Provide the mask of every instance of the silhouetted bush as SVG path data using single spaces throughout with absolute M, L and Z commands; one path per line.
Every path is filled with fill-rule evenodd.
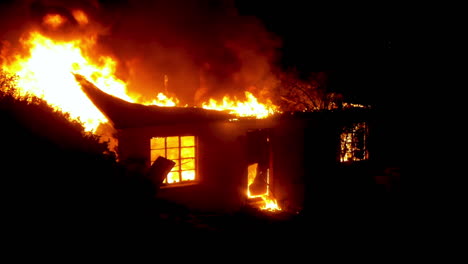
M 154 196 L 149 182 L 143 177 L 129 177 L 124 168 L 117 161 L 113 152 L 109 150 L 106 142 L 101 142 L 99 136 L 86 132 L 79 121 L 71 121 L 66 113 L 55 110 L 42 99 L 32 96 L 17 96 L 15 88 L 15 77 L 0 72 L 0 158 L 2 190 L 6 197 L 7 212 L 12 224 L 21 226 L 28 230 L 65 230 L 79 234 L 81 230 L 110 230 L 114 228 L 121 231 L 147 227 L 144 223 L 152 220 Z

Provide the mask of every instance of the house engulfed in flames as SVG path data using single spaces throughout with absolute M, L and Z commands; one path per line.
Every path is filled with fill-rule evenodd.
M 264 118 L 260 119 L 234 114 L 210 109 L 217 108 L 218 103 L 211 100 L 200 107 L 177 107 L 173 100 L 161 92 L 153 102 L 143 102 L 127 94 L 126 83 L 116 77 L 117 61 L 111 56 L 99 55 L 98 32 L 94 27 L 93 18 L 80 9 L 49 8 L 45 4 L 34 17 L 37 25 L 25 31 L 17 41 L 18 47 L 5 45 L 1 49 L 1 70 L 18 75 L 18 96 L 31 94 L 41 97 L 56 109 L 70 114 L 70 118 L 82 120 L 86 131 L 95 132 L 99 125 L 110 123 L 117 131 L 119 161 L 131 168 L 140 167 L 144 170 L 150 168 L 159 157 L 173 161 L 173 167 L 158 184 L 158 196 L 194 209 L 214 211 L 235 211 L 248 204 L 266 210 L 298 212 L 305 208 L 317 190 L 322 190 L 324 180 L 335 177 L 344 164 L 367 160 L 369 156 L 368 143 L 369 135 L 368 109 L 358 108 L 337 111 L 272 113 L 274 109 L 261 109 Z M 258 63 L 247 63 L 246 73 L 257 67 Z M 258 79 L 265 79 L 261 72 L 269 72 L 269 68 L 259 72 Z M 70 73 L 75 73 L 83 93 Z M 246 92 L 247 99 L 255 101 L 256 97 Z M 169 78 L 164 74 L 164 88 Z M 237 43 L 230 40 L 222 43 Z M 229 102 L 223 101 L 225 107 Z M 244 54 L 252 54 L 250 50 Z
M 368 159 L 369 109 L 352 108 L 348 111 L 300 112 L 280 113 L 261 119 L 235 116 L 221 111 L 190 107 L 168 107 L 150 106 L 127 102 L 104 92 L 83 78 L 77 76 L 83 90 L 91 100 L 109 120 L 117 131 L 119 160 L 130 166 L 141 164 L 142 168 L 150 168 L 154 161 L 160 156 L 173 161 L 175 165 L 163 180 L 157 193 L 158 197 L 183 205 L 195 210 L 214 211 L 235 211 L 247 205 L 267 210 L 299 212 L 306 207 L 324 179 L 335 177 L 336 171 L 344 165 Z

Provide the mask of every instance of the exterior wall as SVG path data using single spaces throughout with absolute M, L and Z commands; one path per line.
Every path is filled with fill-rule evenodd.
M 158 197 L 172 201 L 196 210 L 230 212 L 236 211 L 248 203 L 246 194 L 247 186 L 247 132 L 256 129 L 267 129 L 271 143 L 271 174 L 270 188 L 280 207 L 285 210 L 298 212 L 311 205 L 311 201 L 321 199 L 315 194 L 326 193 L 326 190 L 321 190 L 327 180 L 334 177 L 335 169 L 339 161 L 339 124 L 326 118 L 279 118 L 281 119 L 227 121 L 223 122 L 199 123 L 124 129 L 119 131 L 119 154 L 122 161 L 136 159 L 144 160 L 145 166 L 150 167 L 150 138 L 157 136 L 173 136 L 194 135 L 197 139 L 197 176 L 199 180 L 196 184 L 189 184 L 185 186 L 159 188 Z
M 330 199 L 335 199 L 335 192 L 332 190 L 338 185 L 339 177 L 337 168 L 340 166 L 339 158 L 340 148 L 340 136 L 342 124 L 336 120 L 329 120 L 326 116 L 313 122 L 308 122 L 304 130 L 306 135 L 304 142 L 304 147 L 306 150 L 304 156 L 305 163 L 304 166 L 305 173 L 304 182 L 304 208 L 308 209 L 305 213 L 311 213 L 309 209 L 315 209 L 326 204 L 330 204 Z
M 306 150 L 304 147 L 304 122 L 297 120 L 286 120 L 272 130 L 272 158 L 273 168 L 272 175 L 273 177 L 271 185 L 273 194 L 275 196 L 280 207 L 289 211 L 302 211 L 304 202 L 304 184 L 305 174 L 304 167 L 305 163 L 304 156 Z
M 188 184 L 184 186 L 168 186 L 158 190 L 158 197 L 165 199 L 187 206 L 192 209 L 207 211 L 235 211 L 245 204 L 245 189 L 247 184 L 244 134 L 244 130 L 235 123 L 225 122 L 213 123 L 161 126 L 127 129 L 119 131 L 119 152 L 121 160 L 143 159 L 148 168 L 150 164 L 150 138 L 158 136 L 169 136 L 192 135 L 196 136 L 197 143 L 197 172 L 198 182 L 194 184 Z

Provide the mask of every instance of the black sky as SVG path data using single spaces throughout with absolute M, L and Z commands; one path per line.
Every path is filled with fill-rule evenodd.
M 237 0 L 237 6 L 241 14 L 255 16 L 262 20 L 267 29 L 279 35 L 283 41 L 281 63 L 284 68 L 295 67 L 306 76 L 310 72 L 324 71 L 328 73 L 331 88 L 363 103 L 390 105 L 398 96 L 394 81 L 397 73 L 397 63 L 392 45 L 396 17 L 394 7 L 387 3 L 377 4 L 365 4 L 323 1 L 259 1 Z
M 400 35 L 400 31 L 406 27 L 401 15 L 405 8 L 388 2 L 360 5 L 354 2 L 306 1 L 293 0 L 285 1 L 260 1 L 236 0 L 240 14 L 255 16 L 262 20 L 267 29 L 277 34 L 283 40 L 281 63 L 285 69 L 295 67 L 306 76 L 310 72 L 326 72 L 329 80 L 329 89 L 341 93 L 352 102 L 371 105 L 375 111 L 378 125 L 373 129 L 374 137 L 380 139 L 378 148 L 383 149 L 384 157 L 386 161 L 402 162 L 401 151 L 404 142 L 403 121 L 405 115 L 404 102 L 411 88 L 405 82 L 407 65 L 403 63 L 403 57 L 397 51 L 395 37 Z

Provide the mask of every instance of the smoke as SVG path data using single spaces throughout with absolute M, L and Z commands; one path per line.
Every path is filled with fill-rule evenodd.
M 114 53 L 124 62 L 123 74 L 127 74 L 130 90 L 149 96 L 154 95 L 160 90 L 176 95 L 184 102 L 195 104 L 210 97 L 220 97 L 227 94 L 234 95 L 242 95 L 243 91 L 254 88 L 261 89 L 271 78 L 272 70 L 271 65 L 275 59 L 275 52 L 280 43 L 277 38 L 265 30 L 261 23 L 253 17 L 243 17 L 238 14 L 233 1 L 188 1 L 177 0 L 173 1 L 154 1 L 143 4 L 137 1 L 127 1 L 117 5 L 112 4 L 113 11 L 112 16 L 107 16 L 107 22 L 111 23 L 109 34 L 100 39 L 102 44 L 112 48 Z M 165 75 L 168 81 L 164 85 Z
M 77 34 L 96 34 L 98 45 L 93 52 L 112 56 L 118 60 L 118 77 L 127 82 L 129 91 L 133 95 L 141 95 L 142 99 L 153 99 L 159 91 L 177 96 L 183 104 L 197 105 L 211 97 L 219 99 L 225 95 L 242 97 L 244 91 L 248 90 L 259 96 L 268 92 L 277 80 L 274 76 L 276 62 L 279 58 L 278 51 L 281 45 L 281 40 L 265 28 L 261 21 L 254 17 L 240 15 L 233 0 L 221 1 L 203 0 L 139 1 L 103 1 L 27 1 L 13 1 L 2 3 L 0 23 L 5 26 L 0 29 L 3 38 L 13 45 L 25 30 L 32 27 L 40 27 L 43 16 L 49 12 L 59 13 L 67 18 L 67 24 L 59 31 L 55 30 L 45 33 L 54 34 L 63 38 L 71 37 Z M 71 12 L 77 9 L 83 10 L 89 18 L 89 24 L 81 27 Z

